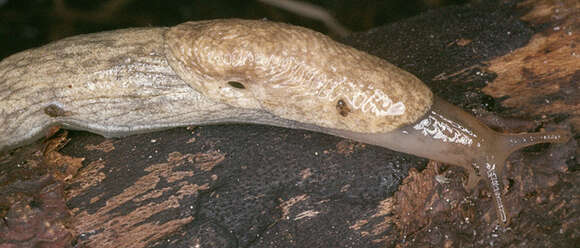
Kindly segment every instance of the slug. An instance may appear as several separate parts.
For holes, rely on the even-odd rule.
[[[433,95],[429,88],[416,77],[382,59],[334,41],[323,34],[304,28],[270,21],[227,19],[183,23],[172,28],[137,28],[75,36],[12,55],[0,62],[0,151],[21,146],[41,137],[50,126],[59,125],[65,128],[89,131],[108,137],[116,137],[180,126],[225,123],[253,123],[316,131],[346,138],[463,167],[470,171],[466,188],[472,189],[481,179],[486,179],[491,188],[499,220],[503,225],[509,221],[502,200],[502,170],[510,153],[523,147],[545,142],[566,142],[571,136],[565,131],[519,134],[502,134],[493,131],[462,110]]]

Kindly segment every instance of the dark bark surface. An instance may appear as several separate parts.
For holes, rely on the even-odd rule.
[[[196,247],[370,247],[487,247],[491,246],[572,247],[580,241],[579,187],[580,69],[578,45],[580,38],[579,5],[574,1],[539,1],[490,2],[442,8],[347,37],[343,42],[386,59],[421,78],[438,95],[474,114],[493,127],[511,132],[537,131],[542,129],[567,128],[576,137],[567,144],[534,146],[515,153],[509,159],[506,173],[505,206],[515,217],[506,229],[498,228],[490,192],[483,183],[476,192],[466,192],[462,187],[467,175],[462,169],[376,147],[313,132],[254,125],[228,125],[179,128],[118,139],[106,139],[90,133],[58,130],[47,139],[0,156],[0,247]]]

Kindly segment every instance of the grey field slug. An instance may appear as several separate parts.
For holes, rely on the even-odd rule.
[[[0,152],[38,140],[51,126],[88,131],[108,137],[116,137],[180,126],[225,123],[253,123],[316,131],[346,138],[463,167],[469,171],[467,187],[472,188],[482,179],[486,179],[492,190],[497,213],[502,224],[509,220],[502,202],[502,170],[509,154],[522,147],[544,142],[566,142],[571,135],[563,131],[521,134],[503,134],[494,132],[469,114],[437,97],[417,77],[379,58],[334,41],[323,34],[304,28],[275,22],[256,20],[225,19],[184,23],[170,28],[135,28],[75,36],[12,55],[0,61]]]

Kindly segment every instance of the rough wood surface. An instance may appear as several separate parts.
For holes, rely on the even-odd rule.
[[[316,133],[254,125],[235,125],[180,128],[118,139],[106,139],[89,133],[57,131],[51,138],[0,156],[0,229],[0,247],[61,247],[65,246],[90,247],[334,247],[468,247],[511,246],[544,247],[550,246],[571,247],[579,240],[579,153],[580,104],[578,43],[580,39],[579,8],[577,1],[551,1],[529,0],[516,2],[494,2],[444,8],[351,36],[343,42],[382,57],[418,76],[430,86],[436,94],[510,131],[527,131],[558,126],[571,129],[576,138],[565,145],[538,145],[512,155],[506,171],[506,205],[509,211],[519,213],[507,230],[494,227],[495,215],[490,195],[485,186],[471,195],[462,188],[467,173],[460,169],[375,147]],[[513,121],[514,116],[528,121]]]

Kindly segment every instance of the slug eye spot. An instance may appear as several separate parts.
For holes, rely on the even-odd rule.
[[[243,85],[242,83],[235,81],[229,81],[228,84],[229,85],[232,87],[239,89],[245,89],[244,83]]]
[[[346,117],[351,111],[351,110],[347,105],[347,104],[341,99],[337,101],[336,108],[338,112],[341,116]]]

